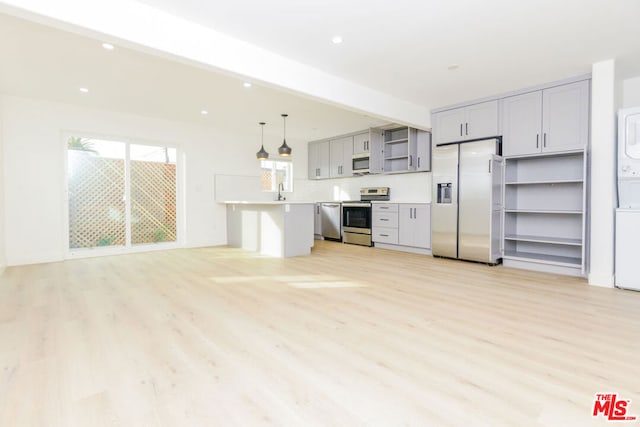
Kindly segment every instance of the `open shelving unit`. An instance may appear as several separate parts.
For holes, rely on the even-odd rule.
[[[415,139],[417,130],[409,127],[401,127],[399,128],[387,129],[383,131],[383,160],[384,164],[383,168],[385,172],[405,172],[411,170],[413,166],[413,161],[416,156],[416,149],[415,144],[411,144],[410,140]]]
[[[586,152],[583,150],[558,154],[515,158],[507,158],[505,162],[504,263],[509,266],[530,268],[579,276],[585,274],[586,192]]]

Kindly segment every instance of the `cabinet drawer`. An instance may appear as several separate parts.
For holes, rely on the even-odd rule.
[[[372,230],[372,241],[375,242],[391,244],[398,244],[398,231],[396,228],[374,227]]]
[[[396,203],[373,203],[372,206],[372,212],[398,212],[398,204]]]
[[[373,212],[372,219],[372,223],[373,227],[383,227],[398,228],[398,212],[388,212],[384,211],[380,212]]]

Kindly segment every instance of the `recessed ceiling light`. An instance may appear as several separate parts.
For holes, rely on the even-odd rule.
[[[78,89],[80,90],[79,91],[83,93],[85,93],[89,92],[88,88],[82,87]]]
[[[253,85],[252,84],[248,82],[244,82],[243,85],[245,88],[249,88]]]
[[[452,64],[447,67],[449,71],[450,70],[455,70],[459,68],[461,66],[458,64]]]
[[[331,39],[334,44],[341,44],[343,42],[343,38],[341,36],[337,35],[333,37]]]
[[[201,110],[201,114],[203,115],[207,115],[208,113],[208,111],[206,110]]]
[[[114,49],[114,45],[113,45],[109,43],[102,43],[102,47],[107,50],[112,50]]]

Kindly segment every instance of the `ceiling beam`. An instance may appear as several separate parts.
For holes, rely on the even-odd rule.
[[[430,117],[429,108],[409,102],[341,78],[214,30],[136,1],[114,0],[108,2],[80,0],[0,0],[0,11],[62,29],[118,43],[124,46],[235,76],[268,86],[274,87],[350,110],[421,128],[430,128]]]

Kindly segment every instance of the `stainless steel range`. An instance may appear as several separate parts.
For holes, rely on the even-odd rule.
[[[342,222],[343,242],[353,244],[368,246],[372,246],[371,231],[372,214],[371,201],[386,201],[390,200],[390,191],[388,187],[369,187],[360,189],[360,201],[346,201],[342,203]]]

